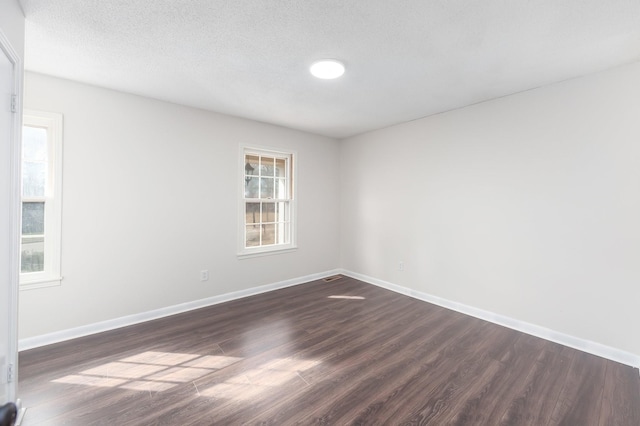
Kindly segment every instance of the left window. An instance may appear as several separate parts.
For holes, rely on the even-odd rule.
[[[61,282],[60,264],[62,173],[62,114],[29,110],[25,110],[23,117],[22,144],[22,174],[21,191],[22,213],[20,271],[20,285],[24,288],[32,288],[57,285]]]

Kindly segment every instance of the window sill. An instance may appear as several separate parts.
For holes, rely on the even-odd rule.
[[[244,259],[258,257],[274,255],[288,253],[293,252],[297,250],[297,246],[286,246],[286,247],[275,249],[270,249],[266,250],[262,248],[255,251],[248,251],[242,252],[237,254],[238,259]]]
[[[58,277],[56,278],[51,278],[35,280],[24,281],[20,283],[19,287],[21,291],[25,290],[29,290],[43,288],[60,286],[62,281],[63,277]]]

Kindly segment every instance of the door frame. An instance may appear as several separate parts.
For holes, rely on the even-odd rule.
[[[8,323],[9,334],[7,366],[12,366],[12,380],[8,383],[7,396],[9,401],[17,402],[18,362],[18,313],[20,237],[21,213],[20,207],[21,193],[20,189],[21,173],[22,88],[23,74],[22,61],[3,32],[0,28],[0,51],[5,55],[13,65],[13,74],[12,89],[15,101],[13,105],[10,135],[10,180],[9,184],[10,192],[10,221],[9,225],[11,239],[9,264],[14,266],[10,268],[9,275],[8,289],[4,288],[6,283],[0,283],[0,291],[9,297],[9,319]],[[1,100],[1,102],[10,102],[10,100]],[[1,374],[8,374],[7,370]]]

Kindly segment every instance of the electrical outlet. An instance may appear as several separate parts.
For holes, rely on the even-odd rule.
[[[202,270],[200,273],[200,281],[208,281],[209,279],[209,271],[207,270]]]
[[[398,266],[398,271],[404,271],[405,267],[404,261],[399,261]]]

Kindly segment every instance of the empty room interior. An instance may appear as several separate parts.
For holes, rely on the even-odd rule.
[[[1,207],[20,218],[2,226],[15,237],[13,262],[3,259],[3,294],[9,294],[9,340],[5,399],[15,401],[21,425],[296,424],[640,425],[640,1],[351,1],[228,1],[0,0],[0,39],[16,59],[13,100],[19,133],[1,142],[20,153],[3,160],[3,193],[19,192],[17,202]]]

